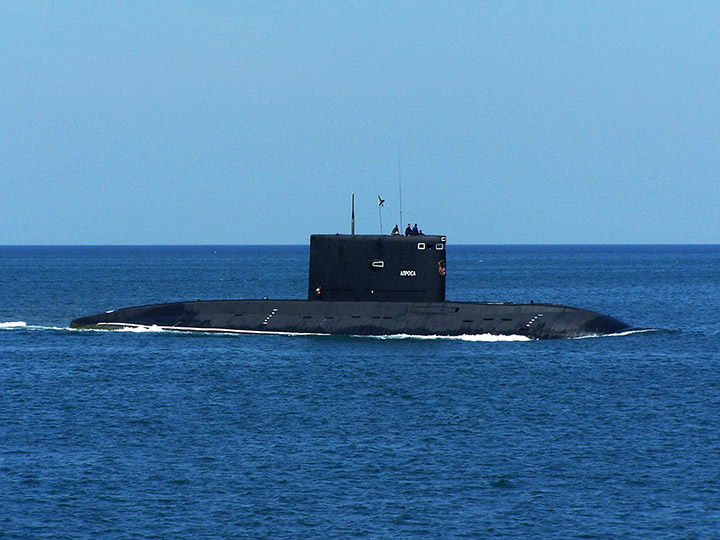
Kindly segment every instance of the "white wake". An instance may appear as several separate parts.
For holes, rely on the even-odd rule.
[[[22,321],[11,321],[9,322],[0,322],[0,329],[19,328],[23,328],[27,327],[27,326],[26,322]]]

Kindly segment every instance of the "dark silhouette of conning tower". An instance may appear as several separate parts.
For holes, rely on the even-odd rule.
[[[414,236],[410,237],[371,235],[339,235],[312,235],[310,241],[310,255],[308,289],[308,299],[325,301],[386,302],[443,302],[445,298],[445,253],[446,238],[442,236]]]

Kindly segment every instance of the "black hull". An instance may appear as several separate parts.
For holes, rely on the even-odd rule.
[[[629,325],[609,316],[578,308],[548,304],[505,304],[453,302],[375,302],[284,300],[221,300],[168,303],[126,308],[76,319],[71,322],[71,328],[95,328],[108,329],[138,326],[187,331],[293,334],[390,335],[436,335],[449,336],[489,334],[526,336],[532,339],[570,338],[618,333],[630,329]]]

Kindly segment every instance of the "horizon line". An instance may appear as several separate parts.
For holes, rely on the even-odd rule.
[[[187,244],[179,243],[157,244],[146,243],[130,244],[105,244],[99,243],[77,244],[12,244],[0,244],[0,247],[309,247],[309,243],[293,243],[285,244],[281,243],[253,244],[209,243]],[[456,246],[481,246],[512,247],[528,247],[535,246],[539,247],[576,246],[596,247],[611,246],[661,247],[682,246],[715,246],[720,247],[720,243],[698,242],[700,243],[458,243],[448,244],[449,247]]]

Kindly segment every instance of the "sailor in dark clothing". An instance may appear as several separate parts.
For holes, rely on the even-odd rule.
[[[396,224],[391,233],[391,235],[399,235],[399,228],[397,224]]]
[[[416,222],[414,226],[412,229],[412,235],[416,236],[419,235],[419,232],[417,223]]]
[[[412,229],[409,223],[408,223],[407,227],[405,231],[405,236],[411,236],[412,234]]]

